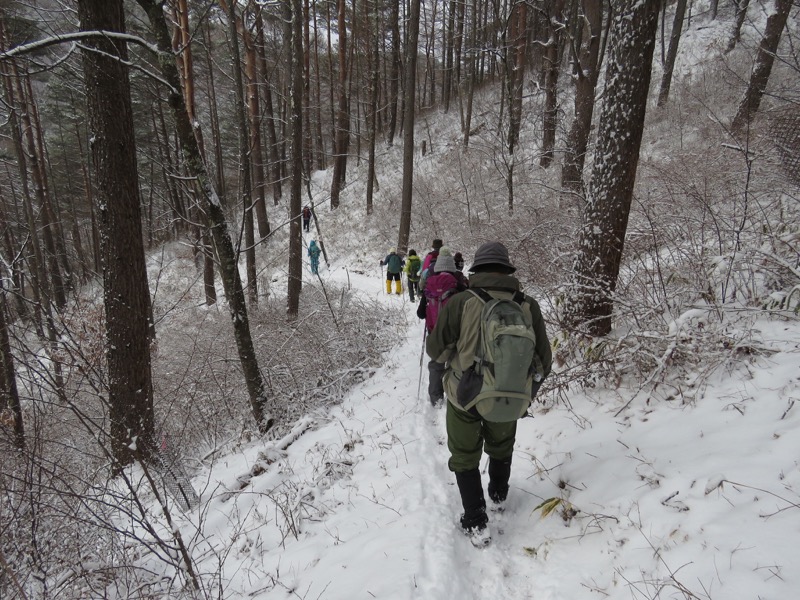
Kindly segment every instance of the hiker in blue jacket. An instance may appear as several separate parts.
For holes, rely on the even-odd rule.
[[[395,280],[395,294],[400,295],[403,293],[401,279],[401,275],[405,262],[396,252],[396,248],[391,248],[388,255],[384,259],[380,261],[380,266],[386,266],[387,275],[386,284],[386,293],[391,295],[391,282]]]
[[[321,248],[317,244],[315,240],[311,240],[308,249],[308,255],[310,259],[311,269],[312,274],[318,275],[319,263],[319,256],[321,252]]]

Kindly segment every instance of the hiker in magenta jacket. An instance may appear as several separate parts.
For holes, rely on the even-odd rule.
[[[429,274],[424,284],[420,306],[417,313],[420,318],[425,318],[426,328],[429,333],[433,330],[441,310],[453,295],[468,288],[465,279],[457,277],[457,270],[453,255],[447,247],[442,247],[433,266],[433,274]],[[445,364],[432,360],[428,362],[429,378],[428,390],[430,403],[436,407],[443,402],[444,392],[442,380],[445,370]]]
[[[440,312],[435,327],[427,338],[426,351],[431,359],[446,368],[444,386],[447,396],[446,424],[450,457],[448,466],[455,474],[464,510],[461,520],[462,527],[469,535],[489,533],[486,527],[488,522],[479,466],[484,451],[489,457],[488,471],[489,475],[488,494],[491,500],[498,504],[504,502],[508,494],[511,463],[516,432],[516,422],[490,422],[482,418],[474,408],[467,412],[458,402],[457,389],[463,374],[473,363],[478,342],[483,301],[470,291],[478,288],[496,298],[511,298],[520,293],[520,283],[512,274],[516,269],[510,261],[507,248],[499,242],[489,242],[480,247],[471,266],[470,290],[453,296]],[[552,361],[551,349],[538,303],[528,295],[522,295],[522,309],[529,312],[536,339],[535,354],[541,370],[539,382],[550,373]]]

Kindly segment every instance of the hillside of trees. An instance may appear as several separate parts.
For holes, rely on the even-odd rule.
[[[0,209],[2,280],[0,299],[0,589],[17,598],[77,598],[104,585],[103,569],[67,573],[75,555],[109,556],[127,542],[185,565],[192,582],[190,551],[179,535],[160,544],[125,539],[112,515],[124,503],[131,519],[147,524],[129,468],[139,468],[157,497],[181,454],[199,464],[210,455],[253,439],[282,440],[305,414],[337,403],[352,386],[367,379],[394,341],[384,331],[397,315],[345,285],[309,275],[299,213],[305,204],[315,209],[311,237],[324,242],[326,266],[380,279],[378,262],[390,247],[423,252],[435,236],[470,255],[482,240],[502,239],[517,258],[520,279],[542,299],[559,367],[543,388],[544,403],[566,402],[574,386],[625,385],[675,396],[680,373],[757,351],[726,334],[728,315],[757,310],[795,321],[800,307],[800,154],[798,8],[791,0],[699,0],[594,2],[590,0],[357,1],[157,0],[0,0]],[[699,305],[711,316],[688,343],[669,339],[670,322]]]

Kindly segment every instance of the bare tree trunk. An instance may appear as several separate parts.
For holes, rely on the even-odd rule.
[[[315,89],[315,106],[314,133],[316,141],[317,151],[317,169],[324,170],[327,166],[327,161],[325,145],[322,130],[322,105],[321,82],[321,74],[319,62],[317,17],[316,6],[317,8],[317,2],[312,3],[314,30],[314,50],[315,80],[316,84]]]
[[[3,243],[9,261],[8,266],[10,278],[10,284],[7,288],[14,298],[16,312],[19,317],[26,321],[31,318],[27,300],[25,296],[25,274],[23,269],[24,257],[24,248],[17,240],[12,229],[9,224],[9,220],[4,213],[0,225],[3,231]],[[13,222],[21,225],[25,221],[20,214],[13,183],[10,177],[8,179],[14,205]],[[6,165],[6,173],[9,174],[8,165]]]
[[[133,120],[127,62],[127,48],[124,42],[95,38],[84,43],[90,48],[83,51],[83,64],[95,173],[103,216],[102,234],[109,398],[112,452],[117,470],[137,459],[149,460],[155,450],[154,434],[153,392],[150,359],[150,303],[141,226],[140,201]],[[101,30],[125,32],[123,0],[78,0],[78,11],[82,30]]]
[[[346,24],[346,0],[338,0],[338,15],[337,24],[339,37],[338,42],[339,69],[338,76],[338,100],[334,131],[335,141],[334,166],[331,187],[331,208],[337,208],[339,204],[340,193],[345,181],[347,161],[349,149],[350,125],[348,93],[347,29]]]
[[[303,167],[304,173],[310,174],[315,163],[313,155],[312,119],[311,100],[311,80],[310,59],[311,55],[310,38],[310,0],[302,0],[302,4],[303,58],[303,92],[302,96],[303,100],[303,159],[304,163]]]
[[[6,297],[5,291],[0,283],[0,353],[2,360],[0,364],[0,409],[8,408],[12,412],[14,433],[13,438],[15,447],[21,450],[25,448],[25,433],[22,409],[16,381],[14,361],[9,338],[6,314],[7,314]]]
[[[544,56],[544,74],[545,102],[543,114],[543,124],[542,153],[540,159],[540,167],[548,168],[554,157],[558,110],[557,98],[558,88],[558,80],[560,72],[560,49],[562,44],[564,15],[563,16],[564,0],[555,0],[550,8],[549,21],[549,37]]]
[[[580,54],[577,59],[575,101],[575,116],[569,133],[562,171],[561,185],[564,189],[577,192],[583,190],[583,180],[582,176],[594,107],[594,99],[599,70],[599,59],[602,12],[598,2],[594,0],[583,0],[583,16],[585,23]]]
[[[734,49],[740,38],[741,33],[741,29],[743,25],[749,5],[749,0],[739,0],[736,2],[737,8],[734,26],[725,52],[728,53]]]
[[[169,92],[169,103],[172,108],[179,140],[189,172],[196,178],[197,185],[205,201],[205,209],[210,223],[220,267],[221,276],[230,311],[236,343],[253,414],[260,431],[265,434],[273,424],[273,419],[269,411],[269,402],[253,344],[244,292],[238,270],[237,259],[229,233],[227,222],[218,197],[212,185],[197,144],[180,89],[180,81],[171,53],[168,28],[160,3],[155,0],[136,0],[147,14],[158,48],[158,60],[162,75],[172,88]]]
[[[621,0],[614,17],[611,53],[607,70],[605,96],[598,129],[598,141],[583,224],[579,237],[575,269],[575,285],[566,304],[565,316],[569,326],[584,328],[589,335],[602,336],[610,332],[614,293],[619,272],[641,145],[658,21],[658,3],[635,0]]]
[[[375,170],[375,158],[377,127],[377,120],[379,85],[379,53],[380,33],[377,4],[375,4],[372,17],[374,30],[372,40],[370,88],[369,131],[369,155],[367,173],[366,204],[366,211],[368,215],[372,214],[373,208],[373,194],[376,175]]]
[[[87,162],[89,158],[84,153],[80,128],[76,122],[76,137],[80,159],[81,169],[87,205],[89,206],[90,216],[91,239],[92,251],[92,268],[96,274],[101,272],[101,258],[99,234],[95,216],[93,190]]]
[[[461,97],[463,72],[462,74],[462,61],[464,42],[464,35],[465,19],[467,0],[456,0],[455,33],[453,41],[453,68],[451,90],[455,90],[455,93],[459,94],[459,103],[460,111],[463,104],[463,98]],[[474,67],[474,52],[472,52],[466,62]],[[473,1],[472,12],[472,18],[474,21],[477,17],[477,11]],[[477,40],[477,24],[473,25],[473,40]],[[461,117],[462,129],[464,121],[462,111]],[[470,47],[475,48],[474,44]]]
[[[27,161],[23,147],[22,124],[18,116],[18,111],[13,82],[15,69],[11,66],[14,61],[4,62],[0,61],[0,70],[4,85],[5,103],[9,108],[9,120],[12,132],[11,139],[17,161],[22,189],[22,204],[29,236],[31,250],[27,252],[25,258],[30,274],[34,313],[34,323],[39,338],[44,339],[44,330],[42,326],[42,316],[43,300],[47,302],[47,296],[44,292],[46,283],[46,276],[43,270],[43,258],[39,239],[32,209],[33,200],[28,176]],[[0,51],[7,48],[6,34],[3,20],[0,20]]]
[[[520,2],[513,5],[510,20],[510,33],[509,38],[510,50],[508,75],[509,125],[507,143],[509,153],[513,155],[519,136],[522,114],[522,103],[527,51],[528,28],[527,23],[528,19],[527,6],[526,2]]]
[[[401,63],[400,54],[401,42],[399,24],[399,12],[400,0],[390,0],[390,12],[389,19],[391,30],[392,43],[390,57],[390,70],[389,81],[390,85],[389,98],[389,129],[387,133],[387,141],[389,146],[393,145],[397,124],[398,103]]]
[[[445,113],[449,112],[451,91],[453,83],[453,65],[454,53],[455,21],[456,7],[458,0],[450,0],[447,6],[447,14],[446,25],[444,31],[444,67],[442,75],[442,101],[443,109]]]
[[[48,174],[49,160],[48,153],[44,142],[43,127],[32,87],[30,76],[26,74],[25,80],[26,94],[29,99],[29,108],[33,125],[35,148],[40,158],[42,183],[47,210],[42,213],[46,215],[47,221],[45,225],[45,240],[49,232],[55,257],[53,263],[56,269],[53,279],[57,302],[59,293],[57,288],[60,287],[66,301],[66,292],[74,287],[72,268],[66,248],[66,244],[56,196],[51,187]]]
[[[215,184],[221,200],[225,205],[226,185],[224,170],[224,161],[216,93],[214,73],[214,65],[212,59],[214,48],[211,33],[210,19],[206,19],[203,28],[206,51],[206,64],[208,75],[207,88],[207,97],[209,108],[211,131],[214,150],[215,172]]]
[[[72,170],[69,165],[66,142],[62,121],[58,121],[58,130],[63,161],[65,166],[68,185],[68,193],[66,197],[67,207],[66,214],[68,216],[72,240],[72,246],[81,269],[80,280],[84,281],[88,280],[88,266],[84,252],[80,230],[78,224],[78,219],[73,200],[75,193],[73,189],[72,178]],[[79,154],[78,159],[82,161],[83,157]],[[64,259],[66,260],[66,250]]]
[[[57,310],[62,310],[66,305],[66,295],[64,282],[58,262],[58,253],[55,240],[55,221],[50,200],[45,181],[44,160],[36,146],[33,117],[34,111],[29,78],[26,73],[24,78],[26,83],[24,90],[20,76],[15,77],[18,88],[18,95],[25,109],[22,114],[22,122],[34,187],[34,192],[39,205],[42,222],[42,236],[44,243],[44,261],[41,266],[46,269],[52,284],[53,297]]]
[[[669,47],[666,57],[657,104],[660,108],[665,105],[668,99],[677,54],[687,5],[687,0],[677,0],[675,7],[675,13]]]
[[[752,120],[758,110],[762,98],[767,86],[777,50],[793,3],[792,0],[775,0],[775,13],[769,16],[754,64],[749,83],[732,123],[731,127],[734,132],[741,132]]]
[[[302,250],[301,211],[303,167],[303,120],[302,116],[303,70],[302,9],[301,0],[287,0],[287,37],[290,41],[290,84],[289,88],[290,102],[290,134],[291,138],[290,157],[291,172],[290,181],[290,199],[289,266],[287,298],[287,315],[290,320],[296,319],[299,312],[299,300],[302,289]]]
[[[271,174],[274,206],[277,206],[282,196],[282,182],[281,163],[275,125],[276,120],[272,95],[272,86],[269,76],[267,62],[265,56],[265,42],[262,17],[260,9],[256,17],[256,23],[257,41],[256,46],[259,69],[264,85],[264,111],[266,118],[267,142],[269,169]]]
[[[251,303],[257,303],[258,299],[256,274],[255,253],[254,222],[253,212],[254,208],[251,190],[251,168],[250,137],[245,106],[244,89],[238,39],[236,8],[236,3],[232,1],[225,7],[226,2],[221,3],[227,14],[229,22],[229,35],[232,53],[234,84],[236,103],[235,111],[239,133],[239,166],[240,180],[239,184],[242,209],[243,213],[247,283],[247,295]]]
[[[469,147],[469,142],[471,131],[471,124],[474,94],[474,90],[476,83],[476,73],[477,63],[474,52],[468,55],[466,68],[467,72],[462,84],[466,89],[466,93],[459,96],[466,97],[466,105],[462,111],[463,142],[465,150]],[[475,47],[478,36],[477,13],[477,8],[478,4],[477,0],[472,0],[472,6],[473,24],[469,38],[470,38],[469,46]]]
[[[264,162],[262,150],[261,129],[262,117],[261,113],[259,88],[261,84],[258,79],[257,61],[255,43],[246,27],[245,19],[243,13],[239,23],[245,48],[244,49],[245,61],[247,108],[250,138],[249,142],[252,178],[252,191],[256,194],[253,202],[255,210],[256,221],[258,226],[259,237],[263,239],[270,234],[270,226],[266,212]]]
[[[404,101],[405,107],[403,129],[403,157],[402,200],[397,249],[399,254],[403,254],[407,251],[410,232],[412,209],[414,157],[415,100],[417,61],[417,48],[419,28],[421,0],[411,0],[411,10],[408,22],[408,38],[406,46],[405,77],[405,94]]]

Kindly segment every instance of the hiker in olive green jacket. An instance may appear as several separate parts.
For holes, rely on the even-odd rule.
[[[448,445],[451,455],[448,466],[455,474],[464,509],[460,524],[468,534],[484,532],[488,521],[479,466],[483,450],[490,456],[488,493],[491,500],[498,504],[504,502],[508,494],[511,463],[516,431],[516,422],[488,422],[473,408],[468,413],[457,401],[457,387],[462,375],[473,363],[478,341],[483,301],[468,290],[452,297],[442,310],[435,327],[428,337],[426,345],[427,354],[435,361],[448,364],[444,378],[444,388],[448,400],[446,419]],[[470,289],[481,288],[494,298],[512,299],[520,287],[519,281],[511,275],[516,269],[510,261],[507,248],[499,242],[489,242],[480,247],[469,270],[473,273],[469,280]],[[520,305],[523,312],[529,311],[536,338],[534,352],[542,366],[538,383],[533,384],[532,397],[551,369],[552,356],[549,342],[538,303],[527,295]]]

